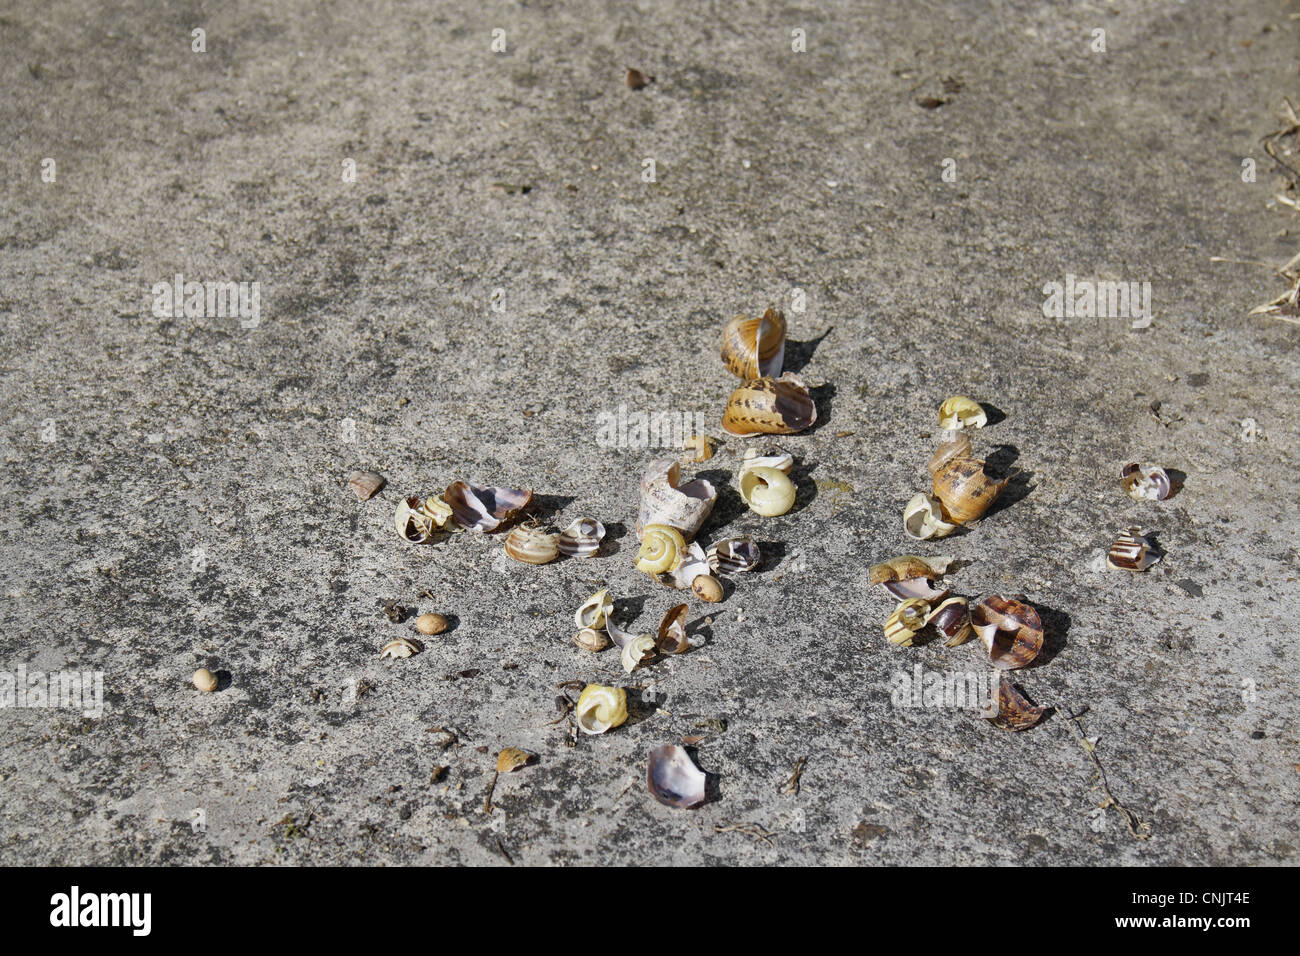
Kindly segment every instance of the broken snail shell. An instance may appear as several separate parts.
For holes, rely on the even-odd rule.
[[[648,574],[656,575],[672,571],[679,566],[686,544],[682,534],[678,529],[666,525],[652,524],[645,527],[641,545],[634,560],[636,568]]]
[[[580,648],[594,653],[601,651],[610,646],[611,642],[606,634],[592,628],[583,628],[574,636],[574,644]]]
[[[1007,483],[1007,478],[996,482],[985,473],[985,461],[968,457],[951,459],[933,474],[933,490],[940,503],[942,518],[948,522],[964,525],[981,517],[988,509]]]
[[[381,650],[380,654],[381,658],[392,658],[396,659],[407,658],[419,653],[424,647],[421,643],[413,639],[405,637],[398,637],[386,644]]]
[[[680,463],[673,459],[664,458],[652,461],[643,475],[640,485],[640,497],[636,527],[638,538],[643,536],[645,528],[650,525],[665,525],[677,529],[686,540],[693,538],[712,510],[717,499],[717,493],[711,482],[698,478],[680,485]]]
[[[989,719],[999,728],[1015,732],[1027,729],[1037,724],[1048,708],[1044,706],[1034,706],[1003,676],[999,682],[996,705],[990,712],[980,714],[982,718]]]
[[[559,534],[545,533],[534,527],[526,524],[513,529],[506,538],[505,551],[510,557],[519,562],[536,565],[545,564],[555,560],[559,553]]]
[[[918,493],[905,506],[903,517],[905,533],[912,538],[920,540],[945,537],[955,531],[958,525],[943,520],[941,506],[937,498],[923,493]]]
[[[613,600],[609,595],[608,589],[602,589],[589,597],[579,608],[575,614],[575,623],[581,629],[598,629],[605,626],[608,616],[613,611]]]
[[[969,434],[963,433],[958,434],[941,443],[928,461],[928,469],[932,476],[942,470],[950,461],[973,457],[972,444]]]
[[[709,603],[716,603],[723,600],[724,592],[721,582],[711,574],[700,574],[693,579],[691,587],[694,594],[702,600]]]
[[[1106,557],[1106,566],[1115,570],[1143,571],[1160,559],[1151,551],[1151,543],[1142,533],[1142,529],[1134,527],[1117,537],[1110,547]]]
[[[679,604],[669,609],[660,624],[655,644],[657,650],[664,654],[679,654],[689,649],[690,644],[685,631],[685,620],[689,607],[685,604]]]
[[[756,567],[761,559],[760,548],[750,535],[744,535],[715,542],[706,552],[707,563],[712,571],[719,574],[728,574],[748,571]]]
[[[994,666],[1000,669],[1009,670],[1024,667],[1038,655],[1044,642],[1044,631],[1039,614],[1033,606],[1024,602],[1005,598],[999,595],[992,595],[970,608],[971,625],[979,636]]]
[[[981,428],[987,424],[987,414],[979,403],[965,396],[954,396],[941,403],[938,416],[940,428],[951,431],[957,431],[969,428]]]
[[[364,501],[373,497],[386,483],[385,477],[377,472],[355,471],[349,475],[348,486],[358,499]]]
[[[967,641],[973,632],[970,620],[968,599],[960,596],[946,599],[931,611],[926,620],[926,625],[932,625],[943,639],[946,647],[956,647]]]
[[[485,532],[494,532],[529,504],[532,496],[532,490],[485,486],[472,486],[463,481],[454,481],[446,490],[443,497],[450,508],[455,522],[464,529]]]
[[[707,436],[696,434],[685,439],[682,451],[690,453],[688,457],[683,457],[684,461],[697,464],[709,460],[713,455],[712,443]]]
[[[920,599],[908,599],[899,604],[884,624],[884,635],[892,643],[904,646],[911,646],[915,636],[924,626],[929,613],[929,603]]]
[[[789,453],[776,449],[761,451],[757,448],[752,447],[747,449],[744,453],[740,467],[740,474],[751,467],[772,467],[789,475],[793,468],[793,456]]]
[[[206,668],[200,668],[193,673],[192,682],[195,688],[205,693],[211,693],[218,689],[219,682],[217,676]]]
[[[1173,491],[1173,482],[1165,469],[1153,466],[1146,467],[1136,463],[1130,463],[1121,470],[1121,482],[1126,492],[1136,500],[1166,500]]]
[[[595,556],[606,533],[603,524],[594,518],[582,517],[574,520],[559,534],[558,547],[559,552],[569,557],[586,558]]]
[[[756,513],[762,516],[771,517],[782,515],[789,511],[795,502],[796,492],[795,487],[789,478],[782,472],[774,468],[766,467],[752,467],[742,472],[740,479],[740,493],[747,505]]]
[[[589,684],[584,688],[575,707],[576,717],[579,727],[583,732],[594,735],[603,733],[624,723],[628,716],[626,690],[595,684]]]
[[[948,556],[928,558],[912,555],[903,555],[872,566],[868,572],[868,586],[882,585],[895,596],[905,599],[918,599],[928,602],[941,600],[949,594],[948,587],[934,588],[933,581],[943,575],[953,559]]]
[[[698,542],[691,542],[681,556],[676,568],[667,573],[656,576],[661,583],[676,589],[686,589],[691,588],[695,579],[701,575],[707,575],[710,571],[704,552]]]
[[[723,331],[721,350],[722,361],[729,371],[745,380],[780,374],[784,356],[786,332],[786,321],[782,312],[769,307],[760,318],[749,318],[743,315],[736,316],[727,323]]]
[[[641,634],[627,640],[621,647],[620,660],[625,672],[630,673],[640,664],[653,656],[656,648],[655,639],[651,634]]]
[[[796,375],[787,372],[778,379],[767,377],[751,379],[734,391],[728,401],[722,419],[723,428],[731,434],[743,437],[758,434],[789,434],[805,430],[817,421],[817,411],[806,383]]]
[[[705,801],[707,777],[694,763],[685,749],[678,745],[663,745],[651,749],[647,773],[647,785],[650,792],[659,802],[672,807],[687,809],[697,806]]]
[[[398,501],[394,516],[394,524],[398,533],[403,539],[413,543],[425,543],[433,537],[436,531],[443,530],[452,514],[451,508],[438,496],[431,496],[423,500],[417,496],[408,496]]]

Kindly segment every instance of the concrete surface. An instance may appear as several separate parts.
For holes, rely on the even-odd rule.
[[[18,1],[0,17],[4,178],[0,205],[3,669],[102,671],[104,714],[31,707],[0,710],[0,863],[638,863],[1295,864],[1297,841],[1297,328],[1245,313],[1286,288],[1266,267],[1210,262],[1212,255],[1282,264],[1296,252],[1297,213],[1269,199],[1287,183],[1259,145],[1296,95],[1297,5],[1283,2],[573,3],[98,3]],[[819,384],[820,425],[782,443],[798,456],[799,504],[784,518],[757,519],[727,490],[703,539],[753,531],[770,556],[714,609],[691,602],[700,648],[624,678],[612,651],[594,658],[571,645],[573,609],[603,581],[620,597],[620,623],[647,631],[677,598],[631,568],[637,475],[654,450],[597,446],[599,412],[662,410],[718,417],[732,385],[715,352],[724,319],[771,304],[787,309],[792,337],[788,364]],[[879,630],[893,603],[865,586],[870,563],[907,551],[956,555],[959,594],[1024,593],[1049,621],[1048,651],[1016,681],[1036,701],[1061,707],[1028,733],[1001,732],[966,710],[893,707],[891,677],[912,668],[983,671],[978,647],[887,646]],[[493,536],[414,548],[392,533],[397,496],[438,491],[456,478],[533,487],[550,522],[592,513],[614,529],[600,558],[534,568],[509,563]],[[908,544],[899,511],[922,482],[940,400],[961,392],[1005,414],[976,437],[977,447],[1027,480],[978,526],[948,541]],[[1152,283],[1153,321],[1044,318],[1042,287],[1070,276]],[[152,287],[174,277],[260,283],[260,320],[154,316]],[[637,711],[627,726],[568,748],[553,700],[569,679],[629,686]],[[699,733],[698,764],[712,776],[710,802],[691,812],[656,805],[643,788],[649,748]],[[384,616],[390,602],[455,615],[456,626],[410,660],[380,661],[378,647],[412,627]],[[1155,528],[1166,559],[1141,576],[1088,568],[1110,537],[1132,524]],[[1186,488],[1164,504],[1130,502],[1114,479],[1129,459],[1185,470]],[[1112,794],[1150,827],[1138,841],[1104,800],[1066,710],[1081,708]],[[485,813],[495,753],[506,745],[535,751],[536,763],[500,779]],[[379,469],[390,482],[374,501],[357,502],[343,484],[356,467]],[[730,438],[702,471],[724,485],[747,442]],[[221,691],[200,696],[188,682],[198,665],[224,672]],[[627,65],[658,77],[646,90],[624,87]],[[778,792],[803,757],[799,792]]]

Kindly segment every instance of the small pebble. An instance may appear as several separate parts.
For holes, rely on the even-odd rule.
[[[206,693],[210,693],[216,690],[218,685],[218,679],[212,672],[205,668],[202,668],[195,671],[192,680],[195,687],[199,690]]]

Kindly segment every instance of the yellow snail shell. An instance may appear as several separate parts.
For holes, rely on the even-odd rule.
[[[940,427],[946,430],[959,431],[968,428],[981,428],[987,424],[987,414],[979,403],[966,396],[954,396],[941,403],[938,416]]]
[[[740,480],[742,497],[751,510],[762,516],[771,517],[782,515],[789,511],[795,502],[796,492],[794,485],[784,473],[774,468],[758,466],[750,468],[742,472]]]
[[[581,693],[575,709],[577,722],[583,732],[594,735],[603,733],[624,723],[628,716],[626,690],[595,684],[588,684]]]
[[[796,375],[787,372],[778,379],[765,377],[748,380],[731,394],[723,414],[722,425],[729,433],[743,437],[759,434],[789,434],[801,431],[813,425],[817,419],[816,408],[805,382]]]
[[[732,373],[745,380],[780,374],[784,356],[786,332],[786,319],[780,311],[770,308],[759,319],[739,315],[730,320],[723,329],[721,356],[724,364]]]
[[[657,524],[652,524],[645,527],[642,542],[634,561],[635,566],[643,572],[654,575],[673,571],[679,566],[686,544],[681,532],[673,527]]]

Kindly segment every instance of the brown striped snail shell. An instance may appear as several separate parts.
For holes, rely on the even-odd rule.
[[[1021,668],[1033,661],[1041,650],[1044,640],[1044,631],[1039,614],[1031,604],[994,594],[970,608],[970,622],[989,655],[990,661],[995,667],[1005,670]]]
[[[677,529],[686,541],[693,538],[711,512],[717,499],[717,492],[711,483],[701,478],[680,484],[680,462],[669,458],[662,458],[651,461],[641,480],[636,532],[639,540],[644,536],[645,528],[650,525],[663,525]]]
[[[926,620],[927,624],[933,626],[938,634],[943,637],[946,648],[958,646],[968,640],[973,632],[970,620],[968,599],[961,597],[953,597],[945,600],[932,610]]]
[[[938,473],[951,461],[973,457],[972,446],[970,435],[966,433],[957,433],[954,437],[940,444],[929,460],[928,469],[932,476]]]
[[[950,460],[933,474],[933,493],[939,500],[943,517],[948,522],[964,525],[981,517],[988,509],[1007,483],[1007,478],[996,482],[985,473],[985,461],[972,458],[956,458]]]
[[[724,364],[732,373],[745,380],[780,374],[784,356],[786,332],[786,319],[780,311],[770,308],[760,318],[751,318],[739,315],[730,320],[723,329],[721,356]]]
[[[575,520],[559,534],[558,548],[561,553],[569,557],[586,558],[595,556],[606,533],[603,524],[594,518],[582,517]]]
[[[731,434],[743,437],[758,434],[789,434],[801,431],[813,425],[817,419],[817,412],[806,383],[795,374],[787,372],[779,378],[763,377],[748,380],[733,392],[728,401],[722,419],[723,428]]]
[[[453,519],[463,528],[483,532],[495,531],[512,518],[530,502],[533,491],[490,486],[474,486],[462,481],[454,481],[447,489],[443,496],[447,505],[451,507]]]
[[[555,560],[559,553],[558,543],[560,535],[552,533],[545,533],[538,529],[529,525],[523,525],[513,529],[506,538],[505,551],[510,557],[519,562],[536,565],[548,563]]]
[[[933,581],[942,576],[954,559],[948,556],[928,558],[912,555],[904,555],[873,565],[868,572],[868,585],[882,585],[894,595],[903,599],[919,599],[929,603],[945,599],[951,590],[945,586],[934,587]]]
[[[1037,724],[1048,709],[1046,706],[1032,706],[1029,701],[1003,676],[999,683],[995,711],[980,716],[991,719],[994,725],[1002,729],[1015,732],[1027,729]]]
[[[1106,559],[1107,566],[1112,569],[1139,572],[1144,571],[1159,559],[1151,550],[1150,541],[1142,535],[1141,529],[1134,527],[1119,536],[1110,546]]]

